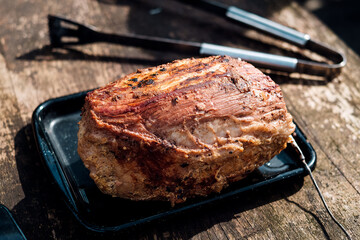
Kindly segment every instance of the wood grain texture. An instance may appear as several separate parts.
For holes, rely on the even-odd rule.
[[[32,111],[45,100],[101,86],[139,68],[151,66],[189,56],[181,54],[161,52],[108,44],[95,44],[64,49],[51,49],[49,45],[46,14],[62,15],[77,21],[95,25],[101,29],[118,32],[126,32],[196,41],[202,41],[293,56],[303,56],[318,59],[315,55],[243,27],[232,24],[220,18],[174,1],[86,0],[72,1],[2,0],[0,11],[0,184],[0,202],[9,207],[28,239],[255,239],[346,239],[327,214],[320,201],[309,177],[292,182],[260,190],[206,209],[196,211],[114,234],[103,235],[91,232],[83,228],[72,215],[60,198],[57,190],[49,181],[39,161],[39,156],[36,150],[30,124]],[[360,239],[360,151],[358,146],[360,142],[360,104],[359,57],[350,49],[329,29],[316,18],[290,0],[245,1],[223,0],[226,4],[231,4],[310,34],[314,38],[344,51],[348,58],[348,63],[339,77],[330,82],[318,81],[304,75],[272,75],[273,79],[281,85],[289,110],[316,150],[318,161],[314,174],[334,214],[349,230],[354,239]]]

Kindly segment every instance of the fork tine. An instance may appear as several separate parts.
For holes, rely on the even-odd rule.
[[[59,23],[60,24],[61,22],[65,22],[70,25],[73,25],[79,27],[85,27],[84,25],[73,21],[62,17],[52,15],[48,15],[48,20],[55,23]]]
[[[55,17],[50,15],[48,15],[48,28],[49,32],[50,42],[52,46],[61,46],[61,34],[58,33],[60,32],[59,30],[61,27],[60,21]]]

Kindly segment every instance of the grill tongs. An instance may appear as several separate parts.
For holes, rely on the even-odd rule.
[[[180,52],[198,55],[227,55],[245,60],[259,67],[288,72],[295,72],[323,76],[328,78],[332,78],[337,76],[346,63],[346,59],[344,55],[323,44],[310,39],[310,36],[297,31],[256,15],[232,6],[226,6],[217,2],[209,0],[199,0],[195,1],[187,0],[181,0],[181,2],[185,2],[212,12],[227,18],[227,19],[239,22],[298,46],[302,48],[306,48],[323,56],[334,62],[333,64],[305,60],[289,57],[247,50],[219,45],[208,43],[193,42],[149,36],[130,34],[117,34],[101,32],[90,26],[86,26],[82,24],[60,17],[49,15],[48,20],[51,45],[55,47],[60,47],[98,42],[106,42],[131,46],[136,46],[151,49]],[[72,39],[66,42],[67,37]]]

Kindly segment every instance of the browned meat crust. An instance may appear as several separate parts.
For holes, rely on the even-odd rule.
[[[173,203],[184,202],[186,198],[220,191],[230,183],[242,179],[259,166],[268,161],[286,147],[289,136],[294,130],[291,116],[287,111],[279,86],[253,66],[241,60],[228,57],[215,56],[201,59],[185,59],[151,68],[139,70],[88,94],[85,103],[80,124],[78,150],[80,156],[98,187],[105,193],[124,198],[136,200],[168,200]]]

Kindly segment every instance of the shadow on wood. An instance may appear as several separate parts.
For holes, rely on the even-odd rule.
[[[324,85],[328,84],[332,79],[324,78],[326,77],[317,76],[313,76],[304,74],[292,73],[272,72],[270,71],[268,74],[265,70],[265,74],[269,75],[277,84],[290,84],[307,85],[311,85],[315,86]]]
[[[285,198],[286,201],[290,203],[295,205],[303,211],[311,215],[316,221],[321,228],[324,234],[326,239],[330,239],[330,238],[329,234],[328,234],[326,229],[319,217],[315,214],[309,210],[308,210],[302,206],[298,203],[294,201],[290,200],[287,198]]]
[[[106,62],[125,63],[143,65],[158,65],[166,62],[166,60],[155,60],[138,58],[113,56],[94,55],[85,53],[83,51],[68,47],[66,48],[53,48],[49,45],[46,45],[39,49],[35,49],[16,58],[17,60],[38,61],[56,61],[60,60],[69,61],[93,61]]]

